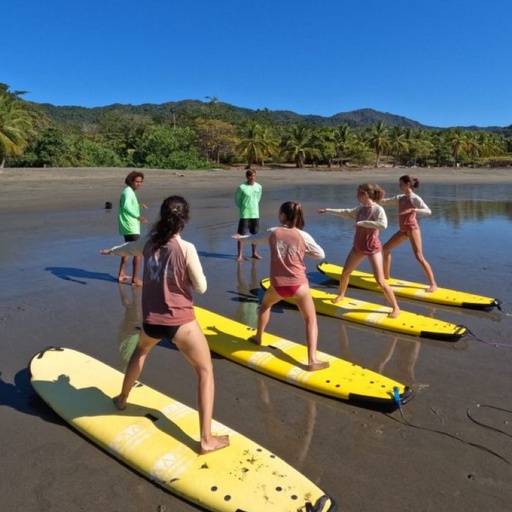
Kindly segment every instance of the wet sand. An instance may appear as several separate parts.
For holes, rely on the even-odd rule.
[[[481,343],[469,336],[454,344],[400,336],[319,316],[319,349],[381,372],[414,388],[416,397],[402,409],[408,426],[397,410],[391,413],[366,409],[297,389],[215,357],[216,391],[215,418],[267,447],[305,474],[339,503],[340,511],[367,512],[512,510],[512,467],[496,455],[512,460],[512,415],[483,407],[472,410],[477,419],[505,431],[507,435],[477,425],[466,417],[468,409],[480,403],[512,409],[510,378],[512,349]],[[32,355],[49,344],[79,349],[121,370],[140,319],[140,290],[116,282],[118,258],[99,256],[99,250],[120,243],[116,222],[116,206],[128,169],[1,169],[0,210],[3,240],[0,252],[0,397],[1,447],[0,492],[3,510],[45,511],[78,510],[186,512],[197,509],[145,480],[69,429],[33,395],[26,367]],[[208,279],[208,292],[195,298],[197,304],[252,325],[256,324],[258,281],[268,274],[268,260],[235,262],[236,243],[230,237],[236,228],[238,214],[233,202],[234,189],[245,179],[243,170],[175,172],[145,169],[146,179],[137,196],[149,206],[146,216],[154,220],[163,197],[175,193],[183,195],[191,202],[192,218],[182,237],[196,244]],[[382,169],[357,171],[319,170],[258,170],[257,178],[264,188],[261,217],[263,225],[273,225],[283,194],[304,203],[307,228],[321,244],[336,248],[337,240],[323,240],[321,226],[312,216],[318,207],[333,206],[308,193],[308,187],[344,183],[350,187],[365,182],[379,183],[391,192],[402,174],[418,175],[423,183],[512,184],[511,170],[467,169]],[[179,353],[164,344],[153,349],[140,380],[195,408],[195,383],[193,373]],[[482,339],[512,343],[511,318],[496,311],[489,313],[405,304],[401,307],[469,326]],[[455,273],[455,282],[463,282],[468,290],[503,298],[505,311],[511,312],[510,274],[490,262],[478,262],[477,269],[487,264],[486,273],[468,273],[463,262]],[[304,331],[297,310],[278,306],[271,317],[268,331],[300,342]],[[350,294],[377,302],[375,295],[360,291]],[[311,278],[316,279],[316,262],[307,263]],[[105,202],[113,202],[113,210],[105,210]],[[345,255],[348,245],[338,250]]]

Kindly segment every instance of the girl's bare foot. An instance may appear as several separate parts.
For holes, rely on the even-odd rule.
[[[118,410],[125,410],[126,408],[126,403],[127,399],[121,395],[118,396],[113,398],[113,401]]]
[[[307,365],[307,370],[310,371],[316,371],[324,369],[329,367],[330,366],[329,362],[323,361],[318,361]]]
[[[438,288],[437,284],[434,284],[432,285],[424,291],[427,293],[431,293],[437,290]]]
[[[257,345],[261,345],[261,340],[259,340],[256,335],[249,337],[248,340],[249,341]]]
[[[141,287],[143,285],[143,281],[139,279],[134,279],[132,282],[132,286],[139,287]]]
[[[119,275],[117,279],[119,283],[122,283],[130,280],[131,278],[132,277],[124,274],[123,275]]]
[[[333,300],[332,298],[332,303],[336,303],[342,301],[344,299],[344,295],[337,295]]]
[[[243,260],[243,256],[238,256],[236,260],[238,262],[242,262]]]
[[[389,312],[388,317],[391,318],[397,318],[400,314],[400,309],[395,309],[390,313]]]
[[[262,257],[258,254],[253,254],[252,257],[254,259],[262,259]]]
[[[223,435],[219,436],[212,436],[207,440],[201,440],[200,454],[203,455],[208,454],[226,447],[230,445],[229,435]]]

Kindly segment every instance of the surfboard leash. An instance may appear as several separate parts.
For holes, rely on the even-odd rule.
[[[486,447],[477,443],[473,443],[460,438],[455,435],[448,432],[432,428],[419,426],[412,423],[407,420],[404,415],[400,398],[398,392],[398,387],[393,387],[393,396],[404,423],[408,426],[421,430],[437,433],[449,437],[465,444],[486,452],[500,459],[508,465],[512,465],[506,458]],[[388,414],[385,415],[387,416],[395,421],[400,422],[398,419]],[[467,413],[469,418],[476,423],[478,423]],[[494,427],[487,427],[491,429],[496,430]],[[475,405],[471,408],[477,407]],[[482,426],[488,426],[484,424]],[[505,433],[506,435],[510,434]]]
[[[501,312],[506,316],[512,316],[512,313],[504,311],[503,307],[502,306],[503,302],[501,300],[497,299],[496,299],[494,303],[494,304],[500,312]]]
[[[467,334],[471,335],[474,338],[478,341],[487,345],[493,346],[497,348],[500,347],[508,348],[512,348],[512,344],[508,343],[494,341],[490,341],[484,340],[475,335],[470,329],[467,329]]]
[[[476,404],[468,409],[467,414],[468,418],[476,424],[485,428],[487,428],[496,432],[501,433],[509,437],[512,437],[512,433],[507,432],[491,425],[482,422],[476,419],[472,415],[473,409],[482,408],[486,408],[495,410],[507,413],[512,414],[512,410],[502,408],[495,406],[483,404]]]

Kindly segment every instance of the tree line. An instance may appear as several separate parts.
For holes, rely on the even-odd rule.
[[[311,126],[305,123],[274,122],[266,111],[256,111],[249,118],[238,116],[234,110],[213,96],[202,108],[163,115],[146,115],[113,109],[105,110],[97,123],[89,124],[50,119],[41,106],[24,100],[24,91],[11,91],[8,85],[0,83],[0,167],[126,167],[176,169],[201,169],[239,164],[312,166],[342,167],[375,165],[440,167],[451,166],[510,166],[512,162],[512,138],[507,131],[470,130],[461,128],[433,129],[391,126],[382,121],[363,127],[354,128],[345,123],[332,127]]]

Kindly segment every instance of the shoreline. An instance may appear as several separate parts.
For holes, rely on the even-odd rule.
[[[3,186],[0,190],[0,211],[18,212],[28,208],[46,211],[56,208],[60,210],[73,207],[86,208],[99,201],[103,208],[107,200],[115,205],[125,177],[134,168],[7,168],[0,171]],[[418,178],[422,183],[512,183],[512,169],[420,168],[371,168],[359,170],[306,168],[298,169],[292,167],[284,169],[256,168],[258,178],[267,189],[283,185],[289,186],[298,180],[302,184],[340,184],[378,183],[386,189],[389,183],[394,186],[400,176],[407,174]],[[145,175],[145,181],[140,193],[143,198],[161,198],[162,188],[179,185],[184,191],[198,192],[208,190],[231,190],[244,180],[244,168],[226,170],[202,170],[180,171],[153,169],[140,169]],[[55,187],[59,190],[55,195],[51,192]],[[48,194],[43,193],[47,188]],[[98,199],[104,198],[103,203]]]
[[[0,322],[4,335],[0,349],[0,414],[4,463],[0,472],[0,488],[5,510],[22,510],[26,512],[96,510],[197,512],[197,508],[152,484],[76,434],[33,395],[26,366],[33,355],[48,345],[74,348],[122,371],[126,362],[121,351],[139,323],[141,289],[116,282],[118,259],[100,256],[98,250],[122,242],[117,230],[116,204],[130,168],[54,169],[3,169],[0,197],[4,243],[0,252]],[[214,418],[274,452],[334,497],[343,511],[388,512],[447,510],[472,512],[487,507],[497,512],[508,512],[512,498],[512,468],[487,451],[474,449],[476,443],[510,460],[508,438],[471,423],[466,411],[476,403],[508,406],[511,400],[509,381],[512,351],[484,344],[469,336],[455,343],[399,335],[319,315],[319,349],[413,387],[415,395],[400,414],[387,414],[301,390],[219,357],[214,357],[216,395]],[[230,236],[236,228],[235,187],[245,180],[244,170],[184,171],[144,170],[146,180],[137,194],[140,201],[149,205],[148,217],[156,216],[163,197],[172,194],[184,195],[191,204],[191,220],[183,236],[196,245],[209,284],[206,294],[194,296],[195,304],[253,327],[256,323],[260,280],[268,275],[268,252],[263,248],[263,260],[236,262],[236,245]],[[388,168],[340,171],[257,168],[257,177],[263,186],[262,225],[274,223],[278,204],[287,196],[297,197],[310,213],[337,194],[355,201],[354,185],[365,182],[378,183],[392,194],[401,175],[410,174],[424,183],[437,183],[440,197],[460,184],[485,185],[491,198],[495,187],[507,202],[512,183],[512,170]],[[437,247],[428,243],[440,279],[476,293],[485,289],[502,300],[505,311],[511,310],[510,259],[501,237],[481,230],[476,222],[469,232],[474,238],[457,238],[457,227],[443,225],[437,211],[424,232],[436,232]],[[159,344],[147,361],[140,381],[191,407],[197,407],[192,371],[181,355],[168,344]],[[511,341],[510,315],[424,305],[404,300],[404,310],[430,315],[468,327],[484,340]],[[307,214],[308,227],[331,259],[341,259],[352,240],[352,227]],[[303,343],[305,331],[295,308],[276,305],[267,332]],[[396,269],[408,276],[421,271],[407,247],[402,258],[395,256]],[[479,419],[502,426],[509,416],[498,417],[482,408]],[[363,290],[351,290],[352,297],[382,303],[382,297]],[[331,288],[332,283],[315,283],[316,261],[308,264],[313,284]],[[499,235],[510,228],[510,216],[501,220]],[[114,203],[112,211],[104,208],[107,201]]]

